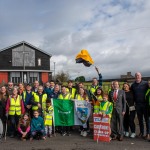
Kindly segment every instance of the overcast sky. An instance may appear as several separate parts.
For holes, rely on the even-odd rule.
[[[120,77],[121,74],[126,74],[126,72],[131,71],[134,76],[134,72],[140,71],[143,76],[150,76],[150,0],[0,0],[0,49],[7,47],[22,41],[23,40],[52,54],[51,63],[51,69],[53,70],[54,66],[54,62],[56,62],[56,72],[63,70],[68,72],[73,79],[79,75],[83,75],[88,79],[97,76],[95,69],[94,71],[94,66],[86,67],[84,65],[75,63],[75,58],[78,52],[83,49],[87,49],[94,61],[94,65],[99,67],[104,78],[111,78]]]

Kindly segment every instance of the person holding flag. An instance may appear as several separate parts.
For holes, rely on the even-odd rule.
[[[79,90],[79,94],[76,94],[75,99],[79,100],[83,100],[88,102],[89,100],[88,96],[84,89],[85,88],[80,87]],[[88,122],[84,122],[82,121],[82,124],[84,125],[80,126],[81,134],[80,135],[84,137],[88,136],[87,135],[87,128],[88,130],[87,124],[90,122],[86,121]],[[86,115],[84,109],[82,112],[82,116],[81,120],[85,120],[87,119],[85,118],[86,119],[82,118],[87,116]]]
[[[67,90],[71,95],[71,99],[74,99],[75,98],[76,88],[73,87],[73,81],[69,80],[68,83],[68,87],[66,88]]]
[[[61,89],[61,93],[59,94],[58,99],[63,100],[70,100],[71,98],[71,96],[69,92],[67,92],[66,87],[62,85]],[[67,133],[68,136],[72,135],[70,133],[70,126],[62,126],[62,132],[61,130],[62,136],[65,136]]]

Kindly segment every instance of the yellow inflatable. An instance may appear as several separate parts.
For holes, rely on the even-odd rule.
[[[82,63],[86,66],[88,67],[92,65],[93,63],[94,65],[94,62],[91,57],[87,50],[84,49],[79,52],[81,53],[78,53],[75,60],[76,60],[76,63]]]

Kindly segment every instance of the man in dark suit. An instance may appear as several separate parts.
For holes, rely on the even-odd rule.
[[[111,136],[113,140],[117,139],[117,137],[119,141],[122,141],[123,139],[123,118],[125,113],[126,107],[126,100],[125,93],[124,91],[119,89],[119,85],[118,81],[114,81],[113,84],[113,89],[109,94],[109,99],[111,103],[112,101],[113,105],[113,109],[111,123],[111,129],[112,131]]]

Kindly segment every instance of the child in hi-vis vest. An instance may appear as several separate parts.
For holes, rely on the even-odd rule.
[[[51,101],[52,100],[48,99],[46,101],[46,109],[44,113],[44,117],[45,131],[47,136],[52,137],[52,124],[53,120],[52,122],[53,116],[53,106],[51,105]]]
[[[109,122],[110,124],[113,109],[113,104],[112,103],[108,101],[108,95],[107,94],[103,94],[102,98],[103,96],[103,100],[100,104],[100,109],[99,114],[103,115],[102,116],[102,118],[106,116],[107,114],[109,117]],[[111,129],[109,126],[109,131],[111,135]]]
[[[107,94],[103,94],[102,98],[103,96],[103,99],[100,104],[100,109],[99,114],[102,114],[104,116],[108,115],[110,119],[111,119],[113,107],[112,103],[108,101],[108,95]]]

